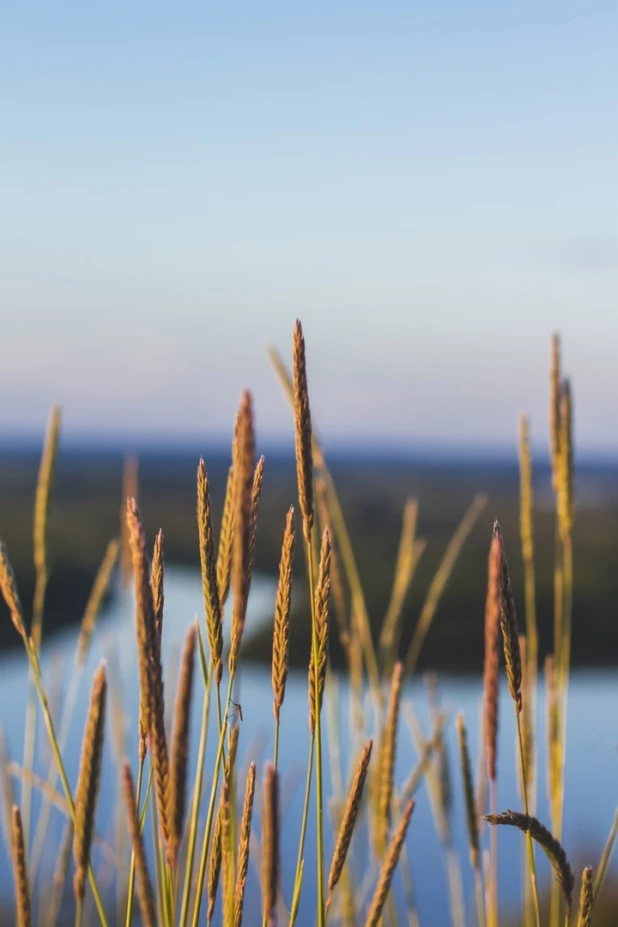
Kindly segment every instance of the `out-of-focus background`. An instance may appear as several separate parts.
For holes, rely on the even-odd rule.
[[[428,542],[404,605],[402,650],[409,641],[430,581],[452,534],[476,492],[489,499],[458,560],[421,655],[421,668],[439,670],[451,708],[468,705],[474,740],[482,661],[487,548],[493,518],[501,520],[517,599],[523,611],[523,577],[519,543],[517,441],[519,413],[531,417],[540,656],[552,649],[554,522],[548,451],[550,338],[558,330],[574,394],[577,512],[574,542],[573,708],[569,717],[572,799],[567,795],[567,835],[581,835],[577,849],[602,846],[616,805],[618,773],[615,726],[618,576],[618,311],[617,63],[618,10],[613,3],[573,1],[498,5],[478,0],[464,4],[246,3],[231,5],[22,4],[3,10],[0,32],[0,399],[0,535],[8,546],[27,615],[33,595],[32,530],[34,491],[46,421],[52,404],[61,402],[63,423],[50,518],[50,569],[43,651],[61,660],[71,637],[56,633],[79,620],[107,541],[119,533],[123,466],[136,459],[140,502],[149,539],[161,526],[180,632],[200,608],[194,474],[201,454],[208,465],[217,522],[221,511],[235,413],[243,387],[254,394],[259,452],[267,457],[257,546],[255,603],[244,649],[257,704],[268,705],[270,642],[274,584],[286,509],[296,500],[292,416],[265,351],[272,344],[289,360],[294,320],[304,320],[313,419],[325,448],[354,545],[375,634],[388,607],[405,500],[418,499],[418,534]],[[302,557],[298,557],[291,658],[305,674],[309,641]],[[9,679],[18,663],[16,634],[0,602],[0,644]],[[101,622],[113,631],[131,609],[118,583],[114,585]],[[577,764],[582,752],[596,761],[595,807],[590,807],[590,779]],[[15,705],[19,696],[0,681],[3,705]],[[331,657],[336,668],[342,655],[335,638]]]

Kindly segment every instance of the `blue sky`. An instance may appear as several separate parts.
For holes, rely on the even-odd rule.
[[[290,418],[264,354],[270,341],[289,354],[294,319],[301,316],[307,337],[314,418],[329,441],[366,440],[374,443],[514,446],[518,412],[530,412],[535,443],[545,449],[549,345],[553,329],[563,334],[565,363],[574,381],[577,441],[581,449],[618,451],[617,409],[618,161],[618,6],[612,2],[432,3],[264,3],[228,4],[16,4],[2,12],[0,34],[0,434],[38,432],[53,401],[63,401],[67,431],[75,435],[196,437],[228,435],[242,387],[255,392],[259,431],[264,440],[290,436]]]

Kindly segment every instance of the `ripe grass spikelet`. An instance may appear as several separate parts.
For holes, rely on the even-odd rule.
[[[176,864],[182,838],[185,814],[190,722],[194,671],[194,660],[196,641],[196,630],[193,625],[187,633],[182,661],[176,701],[169,783],[169,810],[168,815],[170,834],[168,849],[168,860],[171,866]]]
[[[583,869],[577,927],[591,927],[592,922],[593,896],[593,880],[591,867],[588,866]]]
[[[494,537],[498,539],[500,560],[499,587],[500,613],[500,622],[502,634],[509,692],[515,704],[517,713],[521,713],[522,705],[522,695],[521,691],[522,677],[522,668],[517,619],[508,566],[506,558],[502,536],[497,520],[493,529]]]
[[[522,665],[522,711],[521,715],[522,727],[522,741],[527,787],[530,792],[532,784],[532,774],[534,762],[534,735],[532,727],[531,693],[530,689],[528,668],[527,641],[526,635],[520,633],[519,642]],[[521,773],[521,759],[517,759],[520,770],[520,789],[523,789]]]
[[[128,499],[138,499],[138,461],[136,457],[131,456],[126,458],[123,465],[120,522],[120,568],[122,588],[126,590],[130,584],[133,566],[129,527],[126,516],[127,503]]]
[[[243,396],[239,414],[238,432],[234,455],[235,485],[234,531],[232,571],[232,583],[234,595],[234,601],[229,660],[230,673],[234,672],[244,629],[250,580],[249,575],[251,553],[252,521],[252,499],[254,474],[255,440],[251,394],[247,391]]]
[[[109,587],[112,573],[118,557],[119,542],[115,539],[109,542],[103,559],[100,565],[83,615],[76,653],[76,661],[78,666],[83,667],[87,654],[89,645],[101,605]]]
[[[554,658],[552,654],[548,654],[545,659],[544,666],[544,672],[546,692],[547,718],[547,762],[548,778],[547,783],[549,800],[556,794],[557,751],[559,750],[559,727],[557,689],[554,664]]]
[[[249,860],[250,841],[256,773],[256,765],[252,762],[248,770],[240,832],[238,852],[237,873],[234,901],[234,927],[241,927],[243,913],[244,899]]]
[[[48,575],[48,527],[51,493],[57,454],[61,423],[61,409],[56,405],[52,410],[47,430],[37,481],[34,514],[34,561],[36,573],[36,583],[33,610],[32,636],[34,648],[38,652],[41,640],[43,611],[43,603]]]
[[[252,487],[251,506],[251,530],[248,577],[250,583],[252,575],[257,532],[259,509],[263,483],[265,459],[261,456],[255,468]]]
[[[552,480],[554,488],[557,492],[558,480],[558,472],[561,449],[560,444],[560,403],[561,383],[560,340],[558,335],[554,334],[552,340],[552,356],[550,374],[550,450],[552,470]]]
[[[560,395],[560,452],[557,476],[557,505],[561,536],[564,541],[571,536],[573,525],[574,505],[573,451],[572,428],[572,404],[570,384],[566,379],[562,385]]]
[[[369,740],[365,746],[360,756],[343,814],[332,859],[328,882],[328,894],[327,907],[331,904],[334,890],[341,876],[351,841],[355,824],[359,814],[366,779],[374,741]]]
[[[208,477],[203,459],[200,459],[197,474],[197,513],[202,587],[207,630],[215,681],[219,686],[222,676],[222,652],[223,648],[222,615],[218,582]]]
[[[532,519],[533,505],[532,472],[529,438],[529,427],[527,417],[522,415],[520,419],[520,438],[519,447],[520,469],[520,532],[523,558],[525,562],[533,561],[534,549],[533,521]]]
[[[295,533],[294,516],[294,510],[292,506],[287,514],[279,567],[279,577],[276,598],[273,632],[272,664],[271,669],[274,700],[273,708],[275,720],[279,720],[280,710],[284,700],[288,666],[291,599],[292,591],[292,575]]]
[[[163,542],[163,533],[160,529],[156,537],[153,552],[151,572],[151,584],[153,607],[154,622],[159,649],[160,650],[161,645],[163,622],[164,596],[164,565]]]
[[[518,812],[509,810],[499,814],[487,815],[483,818],[492,825],[506,825],[516,827],[525,833],[529,833],[544,851],[550,861],[557,879],[562,888],[566,902],[567,911],[570,915],[572,902],[572,895],[574,884],[574,877],[564,849],[556,838],[535,817]]]
[[[467,741],[467,736],[464,717],[460,714],[456,720],[460,757],[460,762],[464,787],[464,794],[471,864],[473,869],[478,870],[480,865],[479,848],[479,826],[475,800],[473,779]]]
[[[415,803],[414,799],[411,799],[405,809],[399,824],[390,842],[381,870],[377,885],[370,906],[366,921],[366,927],[377,927],[380,921],[384,905],[406,836]]]
[[[132,555],[132,567],[135,580],[136,614],[136,626],[140,683],[140,727],[144,735],[150,732],[151,720],[152,684],[150,674],[150,653],[156,638],[151,584],[147,550],[139,510],[135,499],[127,499],[127,520],[129,539]]]
[[[148,867],[138,813],[132,775],[129,765],[125,762],[122,769],[122,783],[127,815],[128,829],[131,840],[137,878],[137,889],[139,906],[144,927],[156,927],[157,917],[153,889]]]
[[[225,605],[229,592],[231,575],[234,514],[234,470],[231,466],[228,472],[219,540],[217,559],[217,580],[221,609]]]
[[[89,711],[83,738],[79,773],[75,799],[75,823],[73,849],[75,863],[74,890],[76,900],[83,902],[93,836],[96,805],[99,787],[104,735],[106,693],[107,687],[105,668],[103,663],[94,674]]]
[[[12,848],[14,872],[16,891],[16,903],[17,923],[18,927],[31,927],[31,910],[30,893],[26,859],[26,855],[21,815],[18,805],[13,805],[12,810]]]
[[[380,783],[378,819],[379,825],[378,845],[383,853],[387,843],[394,785],[394,774],[397,740],[397,733],[403,672],[403,664],[399,662],[394,666],[384,736],[380,752]]]
[[[331,553],[331,595],[342,649],[349,663],[351,658],[350,649],[351,645],[348,613],[340,564],[337,550],[333,542]],[[315,483],[315,489],[317,508],[322,532],[327,528],[334,539],[328,507],[325,480],[322,474],[316,472]]]
[[[14,573],[9,560],[6,545],[0,540],[0,590],[10,612],[12,622],[20,636],[25,640],[26,636],[21,603],[18,592]]]
[[[301,322],[297,320],[294,332],[293,345],[293,381],[295,425],[296,463],[299,499],[303,522],[303,532],[307,544],[311,544],[311,533],[314,519],[313,484],[312,430],[307,380],[305,346]]]
[[[317,667],[312,652],[309,669],[309,725],[311,734],[315,730],[316,714],[321,711],[322,699],[326,676],[328,655],[330,596],[330,577],[331,547],[329,530],[325,529],[322,538],[318,575],[315,591],[315,615],[317,646]],[[316,672],[317,674],[318,704],[316,709]]]
[[[222,851],[221,838],[221,807],[219,807],[215,823],[210,853],[207,888],[207,921],[210,925],[213,917],[219,881],[221,866]]]
[[[499,594],[500,572],[500,542],[494,534],[491,542],[488,561],[488,579],[485,616],[484,689],[484,720],[483,724],[485,740],[488,777],[492,782],[496,780],[498,719],[499,675],[500,631],[500,609]]]
[[[232,924],[233,920],[234,892],[234,852],[231,829],[231,786],[230,777],[226,775],[223,782],[221,796],[220,816],[221,820],[221,854],[222,884],[223,924]]]
[[[278,776],[272,764],[268,763],[266,767],[263,788],[262,827],[262,886],[263,916],[269,927],[274,927],[275,921],[275,909],[277,901],[279,881],[279,801]]]

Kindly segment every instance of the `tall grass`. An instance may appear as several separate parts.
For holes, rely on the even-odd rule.
[[[429,688],[434,728],[426,738],[410,704],[407,688],[455,563],[487,500],[476,496],[448,545],[427,594],[406,652],[401,651],[403,606],[426,542],[417,535],[418,502],[407,501],[391,596],[376,649],[352,543],[334,483],[312,424],[304,336],[299,322],[294,330],[292,377],[278,354],[271,354],[295,419],[298,497],[311,620],[308,660],[308,762],[302,818],[298,819],[295,878],[282,881],[281,818],[285,803],[278,748],[290,724],[285,697],[291,624],[295,518],[291,507],[285,521],[273,626],[273,759],[260,776],[253,760],[241,778],[238,763],[239,740],[246,737],[241,708],[231,699],[239,667],[257,534],[264,459],[256,462],[252,395],[244,392],[237,417],[220,534],[215,538],[206,463],[200,459],[197,472],[197,534],[205,614],[187,634],[178,679],[172,732],[167,724],[161,630],[165,612],[163,533],[158,532],[151,557],[137,501],[137,466],[132,461],[125,470],[120,543],[110,544],[85,614],[58,732],[52,714],[39,658],[48,570],[47,524],[59,422],[55,412],[42,460],[35,519],[36,597],[32,627],[27,631],[7,549],[0,542],[0,589],[24,648],[53,758],[45,776],[37,776],[34,765],[36,711],[32,699],[27,709],[25,760],[20,768],[23,814],[12,804],[8,757],[2,756],[3,793],[13,824],[5,833],[15,870],[17,922],[31,924],[33,900],[47,897],[38,863],[50,843],[48,824],[52,804],[60,808],[67,822],[50,899],[39,920],[49,925],[68,922],[62,896],[74,856],[74,899],[69,919],[82,925],[94,901],[93,922],[109,925],[119,907],[126,927],[135,922],[172,927],[215,922],[238,927],[243,923],[332,924],[419,924],[407,837],[418,787],[426,781],[444,857],[453,927],[471,923],[461,888],[461,863],[451,834],[452,792],[457,787],[465,805],[477,927],[498,927],[511,912],[501,910],[497,879],[498,831],[509,824],[523,831],[529,872],[524,884],[522,911],[525,924],[570,925],[575,879],[562,841],[566,728],[573,594],[572,539],[575,512],[571,389],[561,374],[557,339],[553,347],[550,429],[556,512],[556,543],[554,652],[546,661],[549,697],[548,781],[551,828],[535,818],[539,778],[537,698],[538,642],[535,596],[533,474],[526,419],[520,433],[522,559],[524,565],[526,638],[520,637],[504,544],[497,522],[490,538],[485,619],[484,733],[478,792],[490,781],[491,814],[476,794],[463,715],[458,716],[459,774],[453,783],[443,735],[450,722],[440,708],[435,683]],[[110,856],[118,877],[106,888],[96,813],[107,693],[113,682],[102,665],[95,674],[76,791],[71,788],[62,757],[75,708],[77,688],[95,621],[119,551],[123,582],[133,582],[140,695],[138,716],[128,719],[140,736],[137,757],[123,756],[123,733],[115,733],[118,797],[131,858],[127,882],[121,876],[123,856]],[[329,666],[329,636],[339,633],[351,684],[350,753],[340,750],[336,684]],[[501,639],[518,736],[512,757],[498,757],[498,684]],[[584,869],[578,924],[591,924],[618,830],[617,817],[596,870]],[[522,810],[498,810],[497,785],[502,761],[513,763],[520,775]],[[420,760],[403,783],[396,776],[402,717],[410,723]],[[555,873],[548,918],[539,901],[534,847],[548,854]],[[195,700],[203,702],[195,768],[189,766],[190,717]],[[249,910],[244,894],[251,866],[261,882],[262,904]],[[33,785],[44,793],[33,839],[30,830]],[[225,655],[223,627],[229,592],[233,592],[229,651]],[[304,884],[307,854],[316,862],[315,896]],[[404,885],[405,915],[391,889],[398,868]],[[312,799],[316,810],[315,847],[305,845]],[[330,761],[335,794],[329,799],[323,765]],[[209,731],[211,699],[216,705],[216,730]],[[215,742],[214,763],[207,765],[207,741]],[[327,742],[324,702],[333,721]],[[333,833],[326,834],[332,807]],[[65,796],[55,790],[58,777]]]

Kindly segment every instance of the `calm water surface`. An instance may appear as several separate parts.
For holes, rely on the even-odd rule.
[[[618,801],[618,671],[598,673],[578,673],[573,676],[569,704],[565,831],[564,842],[574,867],[580,870],[585,861],[595,867]],[[100,660],[106,658],[115,690],[125,710],[124,749],[136,769],[137,672],[135,654],[132,594],[119,594],[100,621],[93,640],[86,671],[80,685],[77,707],[64,755],[71,783],[76,781],[81,737],[92,673]],[[280,766],[282,773],[282,868],[284,892],[288,904],[295,866],[308,746],[306,673],[290,675],[282,715]],[[407,846],[422,924],[449,924],[448,894],[443,859],[425,786],[419,790]],[[470,924],[473,900],[453,720],[458,711],[465,713],[472,755],[476,757],[479,739],[480,679],[440,678],[441,700],[450,717],[447,738],[453,781],[453,841],[461,853],[461,867]],[[235,697],[243,706],[239,757],[242,776],[250,759],[256,759],[259,771],[272,753],[272,690],[268,670],[243,668]],[[183,635],[196,613],[203,614],[200,576],[191,570],[168,568],[166,575],[164,635],[169,708]],[[15,653],[0,660],[0,716],[12,758],[22,758],[28,668],[23,657]],[[501,690],[499,765],[499,804],[502,809],[520,807],[514,771],[515,725],[506,685]],[[43,661],[51,702],[57,704],[72,670],[76,634],[74,630],[59,635],[45,649]],[[346,682],[335,679],[324,709],[331,743],[338,744],[346,781],[350,742],[349,703]],[[499,853],[501,898],[506,906],[519,898],[523,844],[519,833],[501,832]],[[119,823],[115,814],[117,781],[109,725],[98,815],[98,831],[113,845]],[[254,579],[246,633],[272,617],[274,582],[259,576]],[[313,922],[314,852],[315,839],[314,818],[311,814],[307,837],[302,924]],[[402,784],[418,758],[407,730],[402,725],[397,756],[397,779]],[[541,755],[539,817],[548,821],[545,780],[545,696],[541,688],[539,712]],[[62,815],[54,810],[42,872],[52,873],[62,830]],[[408,685],[405,693],[427,731],[431,728],[424,686],[419,681]],[[363,873],[368,858],[367,835],[361,829],[356,836],[354,862]],[[201,678],[198,673],[193,718],[193,769],[201,715]],[[256,869],[250,867],[248,886],[248,912],[260,901]],[[9,867],[4,859],[0,871],[0,891],[6,896],[13,890]],[[41,731],[37,771],[44,772],[49,761],[49,751]],[[99,855],[103,888],[113,876]],[[541,880],[549,880],[549,867],[544,858],[539,859]],[[217,745],[212,735],[208,747],[211,767]],[[325,763],[327,787],[331,794],[331,768]],[[327,849],[330,857],[330,831],[327,825]],[[371,728],[371,711],[368,705],[366,717]]]

